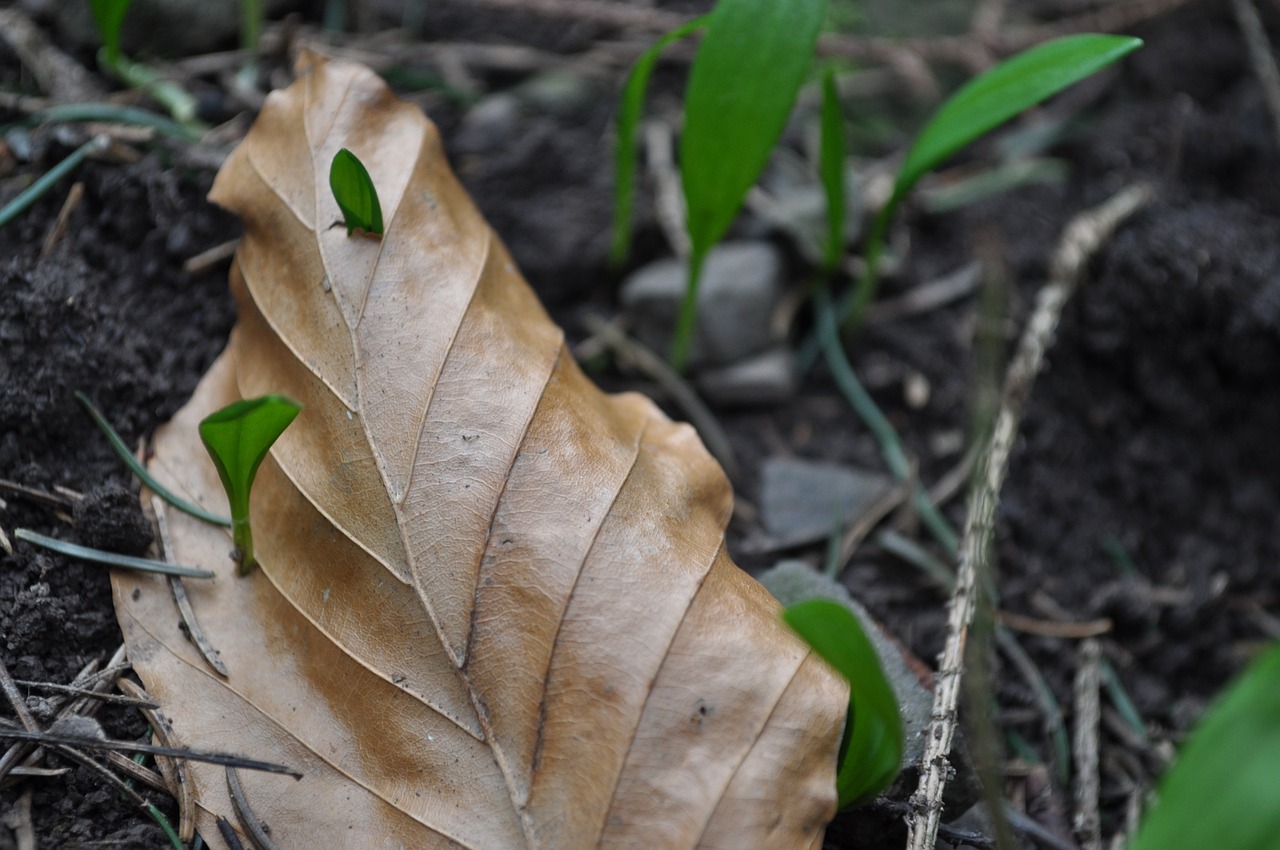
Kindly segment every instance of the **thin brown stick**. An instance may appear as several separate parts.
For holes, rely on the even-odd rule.
[[[196,826],[194,792],[187,773],[186,764],[183,760],[166,756],[155,756],[156,765],[168,786],[168,792],[178,801],[179,819],[178,834],[182,841],[189,842],[194,838]],[[178,743],[171,737],[169,724],[157,709],[143,708],[142,712],[150,725],[153,738],[163,746],[176,749]],[[145,699],[147,695],[144,689],[130,679],[122,678],[117,684],[121,691],[135,698]]]
[[[122,773],[134,780],[163,793],[169,793],[166,783],[161,775],[118,752],[110,751],[106,755],[106,761]]]
[[[1008,611],[1002,610],[997,613],[1000,622],[1014,631],[1052,638],[1077,639],[1096,637],[1111,631],[1113,627],[1112,620],[1105,618],[1080,622],[1068,622],[1038,619]]]
[[[190,274],[200,274],[210,270],[219,264],[232,258],[235,253],[240,241],[238,237],[212,247],[187,259],[183,264],[184,271]]]
[[[107,693],[93,689],[47,682],[39,682],[27,680],[14,680],[16,684],[35,690],[88,698],[92,700],[125,706],[143,708],[156,708],[158,704],[148,700]]]
[[[44,31],[16,3],[9,8],[0,10],[0,33],[35,79],[37,84],[53,101],[66,103],[99,100],[106,94],[88,71],[77,61],[59,49],[49,40]]]
[[[84,195],[84,184],[78,180],[71,187],[53,225],[47,235],[43,243],[40,256],[45,259],[51,254],[66,233],[70,223],[71,216],[79,205]]]
[[[36,850],[36,839],[31,810],[33,794],[32,790],[28,787],[19,798],[17,804],[11,809],[0,815],[0,823],[13,831],[16,845],[15,850]]]
[[[1280,69],[1258,12],[1251,0],[1232,0],[1233,12],[1241,31],[1254,72],[1262,88],[1266,105],[1271,117],[1278,147],[1280,144]]]
[[[966,643],[976,604],[976,578],[990,553],[996,506],[1024,405],[1052,340],[1065,303],[1078,284],[1086,262],[1118,226],[1151,198],[1152,189],[1139,185],[1124,189],[1105,203],[1076,217],[1066,228],[1052,263],[1050,281],[1043,287],[1007,373],[1000,407],[981,467],[982,472],[971,493],[954,593],[949,606],[947,641],[941,659],[930,726],[921,765],[920,785],[912,798],[913,815],[907,818],[909,850],[927,850],[934,846],[942,809],[942,795],[951,769],[948,760],[955,733]]]
[[[188,637],[193,643],[207,663],[220,675],[225,678],[229,675],[228,670],[221,658],[220,653],[208,639],[197,619],[180,576],[169,576],[169,585]],[[163,560],[172,563],[175,557],[169,534],[165,504],[158,496],[152,495],[151,500],[152,511],[159,531]]]
[[[226,771],[226,783],[236,816],[256,850],[278,850],[277,846],[268,833],[267,825],[255,815],[245,796],[234,768],[227,766]]]
[[[1074,829],[1082,850],[1102,850],[1101,825],[1099,810],[1100,777],[1099,758],[1099,731],[1101,715],[1100,692],[1101,677],[1100,666],[1101,650],[1097,639],[1087,638],[1080,645],[1078,666],[1074,682],[1075,704],[1075,720],[1073,740],[1073,760],[1076,767]]]
[[[37,732],[39,728],[15,682],[4,663],[0,657],[0,690],[9,701],[23,727],[30,732]]]

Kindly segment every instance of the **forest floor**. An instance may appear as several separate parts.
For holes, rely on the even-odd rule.
[[[1118,835],[1203,707],[1264,643],[1280,635],[1280,298],[1280,147],[1274,118],[1229,2],[1103,3],[1100,21],[1144,38],[1145,48],[970,151],[929,183],[896,228],[897,265],[880,297],[909,309],[882,312],[850,350],[852,362],[900,434],[924,484],[964,477],[973,403],[984,376],[975,340],[996,312],[995,337],[1013,344],[1070,219],[1134,183],[1154,186],[1155,198],[1102,245],[1065,311],[1057,338],[1031,393],[996,518],[998,612],[1027,655],[991,654],[996,722],[1006,743],[1000,791],[1013,809],[1052,837],[1023,834],[1028,846],[1075,847],[1076,777],[1062,748],[1074,721],[1083,638],[1095,638],[1116,679],[1102,707],[1099,808],[1103,838]],[[145,548],[135,484],[74,398],[78,390],[92,397],[132,447],[176,412],[225,343],[235,317],[226,282],[228,257],[191,260],[237,238],[239,223],[204,200],[220,162],[253,116],[228,84],[238,66],[234,31],[196,56],[170,57],[221,129],[201,145],[119,132],[109,154],[89,159],[0,232],[0,480],[0,525],[14,551],[0,553],[0,657],[15,681],[69,683],[92,661],[105,662],[121,644],[106,571],[12,539],[17,527],[114,550]],[[325,37],[308,11],[268,32],[281,51],[303,38],[379,62],[378,69],[438,124],[455,170],[572,343],[591,337],[590,317],[616,317],[618,276],[608,265],[614,102],[629,63],[667,24],[708,4],[588,4],[607,11],[585,17],[573,2],[517,11],[512,3],[427,3],[407,30],[394,2],[369,3],[348,35]],[[1088,3],[1042,0],[995,26],[946,39],[932,34],[877,52],[853,35],[836,50],[863,50],[846,107],[858,132],[860,168],[882,171],[944,91],[969,72],[943,44],[966,44],[970,58],[1028,31],[1065,32]],[[734,485],[744,506],[760,503],[761,464],[778,456],[881,471],[878,449],[821,367],[783,403],[712,408],[740,466]],[[15,831],[27,810],[39,848],[168,847],[161,830],[92,771],[50,755],[59,776],[9,777],[0,793],[0,849],[23,846]],[[845,567],[840,579],[918,658],[934,662],[946,637],[946,593],[874,534]],[[90,138],[83,125],[19,125],[40,99],[60,96],[2,39],[0,46],[0,203]],[[928,206],[961,178],[1019,160],[1014,144],[1038,137],[1044,176],[942,212]],[[902,847],[901,824],[883,808],[842,814],[827,832],[829,848]],[[678,124],[678,99],[691,52],[676,50],[659,68],[649,113],[669,127]],[[669,253],[647,183],[639,196],[636,267]],[[811,272],[787,235],[748,211],[734,233],[773,241],[786,255],[796,292]],[[729,552],[755,572],[781,558],[752,548],[761,528],[748,508],[729,527]],[[38,14],[35,28],[105,91],[90,47]],[[609,364],[595,375],[607,389],[641,389],[684,418],[651,377]],[[942,278],[977,263],[976,287],[934,306],[917,297]],[[141,739],[147,723],[135,710],[106,706],[98,716],[112,736]],[[918,550],[942,554],[902,510],[885,521]],[[811,103],[783,140],[791,160],[805,162]],[[279,52],[262,63],[268,86],[288,80],[288,64]],[[943,506],[953,524],[964,524],[963,486]],[[1279,44],[1280,14],[1271,2],[1259,11]],[[785,553],[821,565],[825,543]],[[804,339],[809,317],[800,311],[790,339]],[[51,495],[53,503],[33,500],[9,484]],[[36,698],[33,713],[48,720],[55,709]],[[998,291],[1004,304],[985,308],[982,293]]]

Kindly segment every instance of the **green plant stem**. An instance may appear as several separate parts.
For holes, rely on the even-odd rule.
[[[74,395],[107,438],[110,445],[135,476],[146,486],[170,505],[192,516],[210,523],[226,527],[231,526],[231,520],[207,511],[180,498],[156,481],[143,464],[131,453],[121,437],[103,415],[82,392],[76,391]]]
[[[698,307],[697,299],[701,275],[707,251],[694,249],[689,256],[688,281],[685,293],[681,303],[668,356],[668,361],[672,369],[679,375],[685,372],[692,344],[697,317]]]
[[[899,481],[907,481],[910,476],[910,465],[895,430],[857,378],[841,347],[837,332],[834,312],[826,286],[819,286],[814,294],[814,302],[817,312],[817,325],[818,339],[834,379],[856,413],[876,439],[882,456],[891,474]],[[954,529],[933,503],[926,491],[917,484],[914,488],[913,503],[922,521],[939,544],[953,559],[958,553],[959,538]]]
[[[83,144],[29,186],[0,210],[0,227],[4,227],[33,204],[58,182],[81,164],[87,156],[105,149],[108,143],[107,136],[99,135]]]
[[[112,58],[104,50],[99,53],[99,61],[103,69],[128,86],[145,90],[149,96],[166,109],[176,121],[195,130],[203,131],[207,128],[197,120],[197,100],[179,84],[162,76],[157,70],[145,64],[134,62],[122,55]]]
[[[237,565],[237,574],[241,577],[248,576],[256,565],[253,547],[253,540],[251,528],[246,509],[243,515],[233,520],[232,525],[233,538],[235,546],[233,557]]]
[[[255,53],[258,48],[265,15],[263,0],[239,0],[241,12],[240,31],[242,48]]]

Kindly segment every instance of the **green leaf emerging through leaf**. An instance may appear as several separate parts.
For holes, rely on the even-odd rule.
[[[103,41],[106,60],[110,64],[118,63],[121,57],[120,38],[124,19],[132,0],[88,0],[95,25]]]
[[[848,609],[830,600],[816,599],[791,605],[782,614],[784,621],[811,646],[813,650],[848,680],[850,687],[850,704],[837,770],[837,786],[840,808],[868,801],[890,784],[899,771],[903,749],[903,730],[896,698],[882,671],[876,651],[858,621]]]
[[[348,149],[342,147],[333,159],[330,172],[330,186],[338,205],[342,212],[349,237],[357,228],[370,235],[382,236],[384,230],[383,218],[377,193],[367,170],[361,161]]]
[[[208,416],[199,424],[199,434],[213,460],[227,494],[231,510],[233,537],[236,549],[233,553],[241,576],[248,574],[255,565],[249,516],[250,491],[257,471],[271,446],[300,412],[302,406],[282,396],[272,395],[259,398],[238,401]]]
[[[1212,847],[1216,850],[1274,850],[1280,840],[1280,784],[1276,780],[1280,756],[1280,646],[1269,649],[1209,708],[1160,785],[1157,804],[1143,822],[1129,850],[1157,850]]]

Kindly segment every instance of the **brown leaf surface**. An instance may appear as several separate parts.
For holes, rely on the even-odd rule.
[[[234,578],[226,531],[169,511],[175,560],[217,570],[216,581],[187,584],[198,618],[231,673],[217,677],[183,635],[169,589],[161,579],[117,573],[114,598],[133,662],[182,744],[283,762],[306,773],[303,779],[240,772],[247,798],[282,848],[817,848],[835,804],[834,763],[848,697],[844,684],[779,623],[777,602],[728,560],[722,537],[733,499],[725,477],[688,426],[673,424],[639,395],[604,396],[580,373],[553,324],[445,163],[436,128],[363,66],[306,56],[294,86],[271,95],[255,127],[221,171],[210,198],[242,216],[246,230],[231,277],[241,316],[228,347],[188,404],[156,435],[154,473],[210,508],[227,510],[216,474],[195,432],[200,417],[237,398],[283,391],[306,405],[261,468],[251,502],[259,570],[247,579]],[[360,156],[378,188],[387,225],[384,239],[348,237],[328,186],[328,164],[341,146]],[[202,835],[218,847],[213,815],[232,816],[221,769],[192,764]]]

